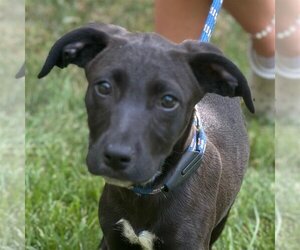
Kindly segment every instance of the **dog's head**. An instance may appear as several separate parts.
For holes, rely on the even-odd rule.
[[[40,73],[39,78],[46,76],[54,66],[63,68],[70,64],[74,64],[85,69],[88,85],[85,101],[88,115],[88,123],[90,131],[90,142],[87,163],[90,173],[101,175],[112,181],[117,180],[118,184],[128,185],[145,183],[160,173],[163,162],[171,153],[177,142],[181,140],[187,129],[192,117],[194,107],[206,93],[214,93],[228,97],[242,96],[250,111],[254,111],[251,95],[245,78],[235,65],[223,56],[220,51],[210,44],[193,41],[187,41],[179,45],[174,44],[153,33],[131,33],[117,26],[101,24],[91,24],[66,34],[54,44]]]

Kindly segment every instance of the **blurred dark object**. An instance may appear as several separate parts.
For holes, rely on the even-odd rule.
[[[25,63],[23,63],[22,67],[21,67],[15,77],[18,79],[24,77],[25,75]]]

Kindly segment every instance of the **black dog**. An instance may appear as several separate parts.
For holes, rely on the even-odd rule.
[[[70,32],[57,41],[52,48],[41,72],[39,78],[46,76],[55,65],[61,68],[74,64],[85,69],[88,85],[85,101],[88,115],[88,122],[90,133],[87,163],[90,172],[105,177],[106,183],[100,202],[99,217],[104,236],[99,249],[119,250],[130,249],[164,249],[171,250],[182,249],[189,250],[209,249],[221,233],[230,209],[240,188],[247,164],[249,153],[248,141],[240,106],[240,98],[230,98],[241,96],[250,111],[254,112],[250,91],[244,76],[232,62],[225,58],[219,50],[210,44],[193,41],[186,41],[178,45],[172,43],[153,33],[131,33],[122,28],[113,25],[91,24]],[[188,149],[194,139],[195,149]]]

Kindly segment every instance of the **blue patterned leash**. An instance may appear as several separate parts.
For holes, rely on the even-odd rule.
[[[201,35],[199,39],[200,42],[209,42],[209,41],[214,30],[217,18],[222,6],[223,0],[213,0],[209,13],[207,18]]]

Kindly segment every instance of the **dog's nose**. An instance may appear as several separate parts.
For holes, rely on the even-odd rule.
[[[128,167],[132,160],[133,155],[133,151],[131,147],[129,146],[125,146],[109,144],[105,150],[104,153],[104,160],[105,164],[117,170],[117,169],[121,170],[126,168],[127,167]]]

